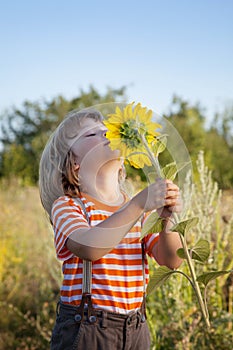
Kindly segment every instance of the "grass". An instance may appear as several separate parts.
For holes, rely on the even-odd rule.
[[[23,187],[16,181],[8,183],[5,181],[0,184],[0,196],[1,200],[0,221],[1,225],[0,234],[1,243],[0,248],[0,306],[1,310],[0,327],[0,350],[47,350],[55,317],[56,303],[58,299],[61,280],[60,263],[56,260],[54,247],[52,230],[41,206],[37,187]],[[191,288],[186,281],[180,276],[171,280],[148,297],[148,321],[150,328],[152,340],[152,349],[163,350],[175,349],[190,350],[203,350],[208,349],[229,350],[233,344],[232,315],[233,284],[232,277],[224,276],[212,283],[208,292],[212,327],[209,333],[204,329]],[[194,186],[190,216],[198,214],[201,220],[201,226],[196,229],[190,238],[190,242],[198,236],[206,237],[211,239],[211,257],[204,269],[232,268],[232,215],[233,209],[232,190],[222,194],[213,182],[207,168],[203,168],[203,161],[200,157],[199,172],[202,177]],[[203,187],[206,193],[203,197]],[[203,269],[203,265],[196,268]]]
[[[60,271],[60,266],[55,257],[52,232],[41,206],[37,188],[29,187],[19,187],[17,181],[6,186],[6,183],[2,184],[0,192],[2,207],[0,214],[1,229],[0,234],[1,241],[0,252],[1,259],[0,262],[0,304],[2,312],[6,317],[0,319],[0,349],[48,349],[48,344],[55,313],[55,301],[58,297],[59,287],[61,278]]]

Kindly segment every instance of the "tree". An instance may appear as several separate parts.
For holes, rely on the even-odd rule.
[[[214,180],[216,180],[221,188],[227,188],[232,187],[233,181],[233,172],[232,168],[233,160],[233,107],[224,109],[223,113],[216,115],[208,130],[205,127],[205,117],[202,109],[199,104],[192,106],[187,102],[176,96],[174,96],[171,104],[170,111],[166,117],[176,128],[183,139],[193,162],[196,161],[198,153],[204,149],[206,165],[212,170]]]
[[[221,113],[216,113],[211,126],[207,133],[205,145],[206,155],[208,162],[209,166],[212,170],[214,179],[217,180],[221,187],[222,188],[228,188],[233,186],[233,172],[232,168],[233,160],[233,105],[226,106]]]
[[[107,90],[104,94],[100,94],[93,86],[89,86],[89,91],[85,92],[81,90],[79,96],[75,97],[70,100],[65,99],[63,96],[59,96],[49,101],[35,102],[25,101],[21,110],[14,107],[1,116],[1,134],[0,141],[3,145],[0,154],[0,176],[9,178],[13,176],[18,177],[27,182],[34,184],[38,181],[38,172],[40,156],[48,138],[69,111],[76,109],[81,109],[98,104],[117,101],[117,99],[125,99],[125,87],[118,89],[107,88]]]
[[[183,139],[190,153],[191,157],[195,157],[204,146],[205,134],[205,125],[204,127],[205,119],[201,107],[197,104],[198,105],[191,106],[188,102],[183,100],[179,96],[174,96],[172,102],[170,109],[170,113],[165,116],[176,128],[179,133]]]
[[[233,103],[229,103],[224,107],[222,111],[215,114],[214,121],[212,127],[213,128],[217,130],[219,134],[223,136],[224,139],[231,149],[232,151],[233,149]]]

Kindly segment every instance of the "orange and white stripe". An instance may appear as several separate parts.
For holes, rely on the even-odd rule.
[[[126,313],[140,308],[143,296],[143,286],[142,255],[140,238],[141,224],[139,220],[130,231],[118,245],[110,252],[92,264],[92,296],[93,306],[100,309],[104,309],[111,312]],[[67,249],[66,244],[67,239],[76,229],[89,227],[86,217],[79,203],[67,196],[63,196],[55,201],[52,210],[52,219],[54,230],[54,239],[56,251],[58,259],[63,260],[63,282],[61,288],[60,294],[62,302],[76,305],[80,304],[82,293],[82,279],[83,261]],[[85,194],[81,198],[85,206],[90,221],[90,225],[94,226],[106,219],[120,207],[117,207],[105,205],[90,197]],[[145,237],[144,240],[146,253],[150,254],[152,248],[159,238],[159,234],[153,234]],[[147,259],[145,259],[145,269],[146,285],[148,282],[149,272]]]

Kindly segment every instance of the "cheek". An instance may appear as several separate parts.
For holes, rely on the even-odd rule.
[[[78,151],[78,159],[79,161],[83,161],[84,159],[88,160],[90,158],[94,157],[97,153],[99,149],[100,146],[98,142],[95,140],[90,139],[90,140],[84,142],[80,147]]]

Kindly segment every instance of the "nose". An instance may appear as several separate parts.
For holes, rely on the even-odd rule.
[[[107,130],[104,130],[102,134],[102,138],[104,143],[104,145],[106,145],[110,143],[109,139],[106,137]]]

